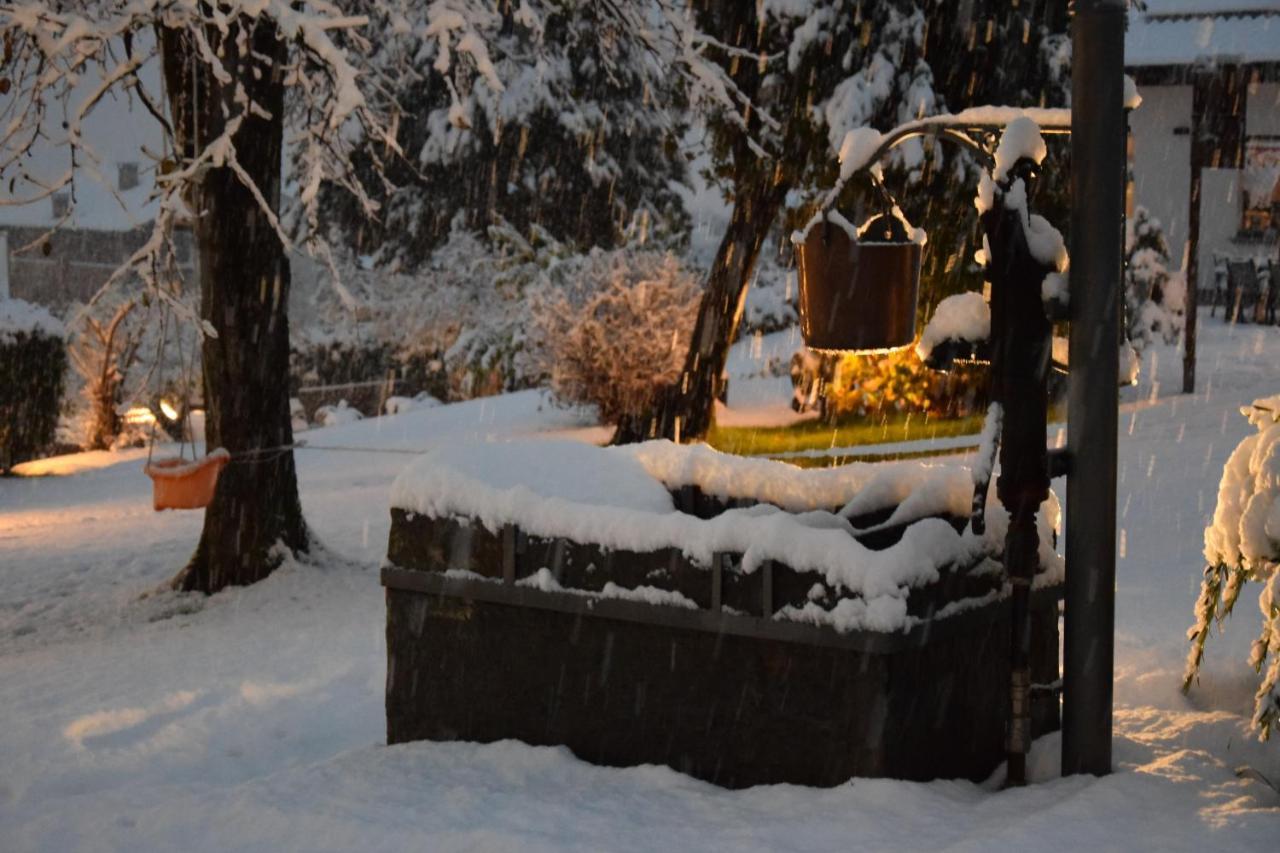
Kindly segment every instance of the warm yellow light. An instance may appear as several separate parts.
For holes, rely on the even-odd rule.
[[[127,424],[136,425],[150,425],[154,423],[156,419],[153,413],[149,408],[143,407],[132,407],[125,412],[124,416],[124,420]]]
[[[166,418],[175,421],[179,418],[179,413],[173,405],[169,401],[162,399],[159,404],[162,411]]]

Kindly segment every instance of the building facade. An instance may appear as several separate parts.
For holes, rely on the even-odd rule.
[[[1280,0],[1148,0],[1145,10],[1132,9],[1126,41],[1126,68],[1137,84],[1143,103],[1130,117],[1131,204],[1144,206],[1163,224],[1175,262],[1181,259],[1185,268],[1190,225],[1193,169],[1200,169],[1197,284],[1202,293],[1214,286],[1214,258],[1275,258],[1280,217],[1280,41]]]

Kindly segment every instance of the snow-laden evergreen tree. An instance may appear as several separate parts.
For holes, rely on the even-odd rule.
[[[807,219],[813,206],[835,183],[840,150],[848,132],[864,126],[883,131],[920,116],[978,105],[1057,106],[1064,104],[1069,48],[1065,0],[1042,0],[1022,3],[895,0],[871,4],[854,0],[724,3],[701,0],[690,5],[695,14],[687,38],[720,67],[728,82],[718,87],[693,87],[691,101],[706,112],[713,139],[715,174],[733,204],[733,213],[711,270],[689,353],[680,377],[636,439],[655,434],[688,440],[705,434],[746,290],[766,234],[790,202],[797,218]],[[980,276],[967,262],[979,240],[976,218],[956,215],[955,199],[970,197],[979,172],[969,155],[920,143],[902,146],[892,157],[887,181],[909,217],[931,232],[922,288],[925,304],[974,285]],[[860,220],[867,211],[866,180],[851,180],[838,204]]]
[[[1129,340],[1139,353],[1158,339],[1172,345],[1180,339],[1185,322],[1185,286],[1180,272],[1170,270],[1170,253],[1161,223],[1144,206],[1137,206],[1133,218],[1127,225],[1125,284],[1126,327]]]
[[[676,145],[682,126],[670,73],[610,5],[588,0],[570,0],[534,7],[528,3],[494,3],[492,33],[485,40],[490,73],[502,86],[480,85],[464,90],[433,69],[450,50],[429,29],[377,52],[375,61],[404,71],[387,97],[396,111],[395,140],[408,156],[386,168],[376,218],[363,217],[348,193],[337,192],[326,208],[326,222],[360,254],[372,255],[378,267],[407,271],[417,268],[455,231],[459,213],[466,228],[483,235],[490,225],[510,226],[528,236],[533,225],[555,240],[580,248],[611,247],[629,239],[672,238],[683,233],[687,221],[671,183],[682,179],[684,167]],[[359,151],[375,167],[384,139],[365,138]]]
[[[1249,663],[1261,675],[1252,720],[1264,740],[1280,725],[1280,395],[1257,400],[1240,411],[1258,431],[1241,440],[1224,467],[1212,524],[1206,528],[1204,555],[1207,563],[1195,612],[1196,621],[1187,634],[1193,645],[1187,659],[1183,690],[1189,690],[1201,667],[1205,643],[1215,622],[1219,627],[1230,615],[1247,580],[1261,584],[1258,603],[1262,616],[1262,631],[1251,647]]]

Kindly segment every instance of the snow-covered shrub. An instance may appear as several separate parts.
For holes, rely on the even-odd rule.
[[[134,310],[139,308],[138,300],[125,298],[112,305],[95,306],[96,311],[84,314],[70,341],[69,351],[72,365],[80,381],[80,404],[77,408],[80,445],[87,449],[106,449],[114,446],[127,424],[120,410],[124,401],[126,380],[139,357],[146,324],[138,318],[145,312]]]
[[[397,415],[420,409],[432,408],[441,405],[441,401],[424,391],[412,397],[394,396],[388,397],[383,406],[383,413],[387,415]]]
[[[314,419],[315,424],[322,427],[339,426],[360,421],[363,417],[360,411],[350,406],[346,400],[342,399],[337,404],[320,406],[316,411]]]
[[[700,292],[696,280],[673,255],[641,250],[622,249],[607,252],[595,250],[580,260],[570,287],[546,290],[532,304],[534,346],[529,350],[532,362],[546,377],[555,396],[567,404],[595,404],[604,422],[618,424],[651,408],[659,392],[676,380],[692,333]]]
[[[1246,580],[1261,584],[1259,603],[1264,627],[1252,646],[1249,663],[1262,675],[1252,720],[1265,740],[1280,722],[1280,570],[1280,448],[1280,395],[1257,400],[1240,410],[1258,430],[1240,442],[1224,466],[1212,525],[1206,528],[1204,555],[1207,563],[1195,612],[1196,623],[1187,634],[1192,643],[1184,678],[1184,691],[1188,689],[1200,669],[1205,643],[1214,621],[1220,625],[1230,615]]]
[[[451,237],[411,274],[368,269],[349,263],[341,271],[347,294],[322,292],[319,323],[294,334],[292,375],[297,386],[383,380],[391,375],[400,380],[400,390],[410,393],[426,392],[439,399],[464,399],[528,387],[533,381],[524,354],[528,301],[534,292],[561,284],[576,263],[569,249],[536,227],[526,237],[507,225],[493,226],[484,236],[464,229],[457,219]]]
[[[433,27],[414,28],[380,46],[369,64],[390,71],[396,85],[383,93],[401,119],[392,131],[406,158],[386,158],[387,139],[378,134],[358,141],[356,159],[386,160],[387,183],[371,181],[370,191],[380,206],[375,220],[363,214],[357,199],[337,185],[323,188],[324,215],[339,239],[376,258],[376,266],[417,272],[449,238],[459,215],[475,231],[509,222],[524,234],[536,226],[575,248],[614,247],[638,239],[666,239],[687,232],[687,218],[672,184],[682,178],[686,167],[675,143],[682,130],[684,111],[669,108],[682,78],[654,60],[652,35],[627,31],[611,4],[577,1],[539,4],[462,4],[467,16],[482,15],[491,28],[471,30],[450,52],[450,18],[464,18],[456,3],[430,3]],[[446,86],[430,69],[451,64],[477,68],[503,85]]]
[[[1158,338],[1172,345],[1180,339],[1185,323],[1185,280],[1181,272],[1170,270],[1170,254],[1161,223],[1140,205],[1128,225],[1125,279],[1125,302],[1128,338],[1140,353]]]
[[[61,323],[44,309],[21,300],[0,300],[0,472],[6,471],[14,465],[34,457],[52,443],[57,428],[66,362],[64,331]]]

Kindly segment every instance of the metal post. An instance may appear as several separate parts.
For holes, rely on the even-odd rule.
[[[1111,769],[1112,695],[1113,678],[1119,314],[1122,263],[1125,148],[1125,116],[1123,102],[1125,0],[1076,0],[1073,27],[1072,110],[1071,310],[1068,439],[1071,467],[1067,488],[1062,773],[1107,774]]]
[[[1038,171],[1031,160],[1021,160],[1011,169],[998,203],[981,216],[991,254],[986,275],[991,284],[991,397],[1001,408],[1000,474],[996,493],[1010,516],[1004,551],[1004,565],[1011,587],[1010,697],[1006,786],[1026,784],[1026,757],[1031,744],[1031,650],[1030,591],[1039,564],[1036,512],[1048,495],[1050,486],[1048,457],[1046,449],[1047,381],[1050,367],[1052,326],[1041,299],[1041,284],[1052,267],[1037,259],[1029,248],[1021,212],[1004,208],[1008,185],[1021,180],[1029,205],[1035,194]]]

